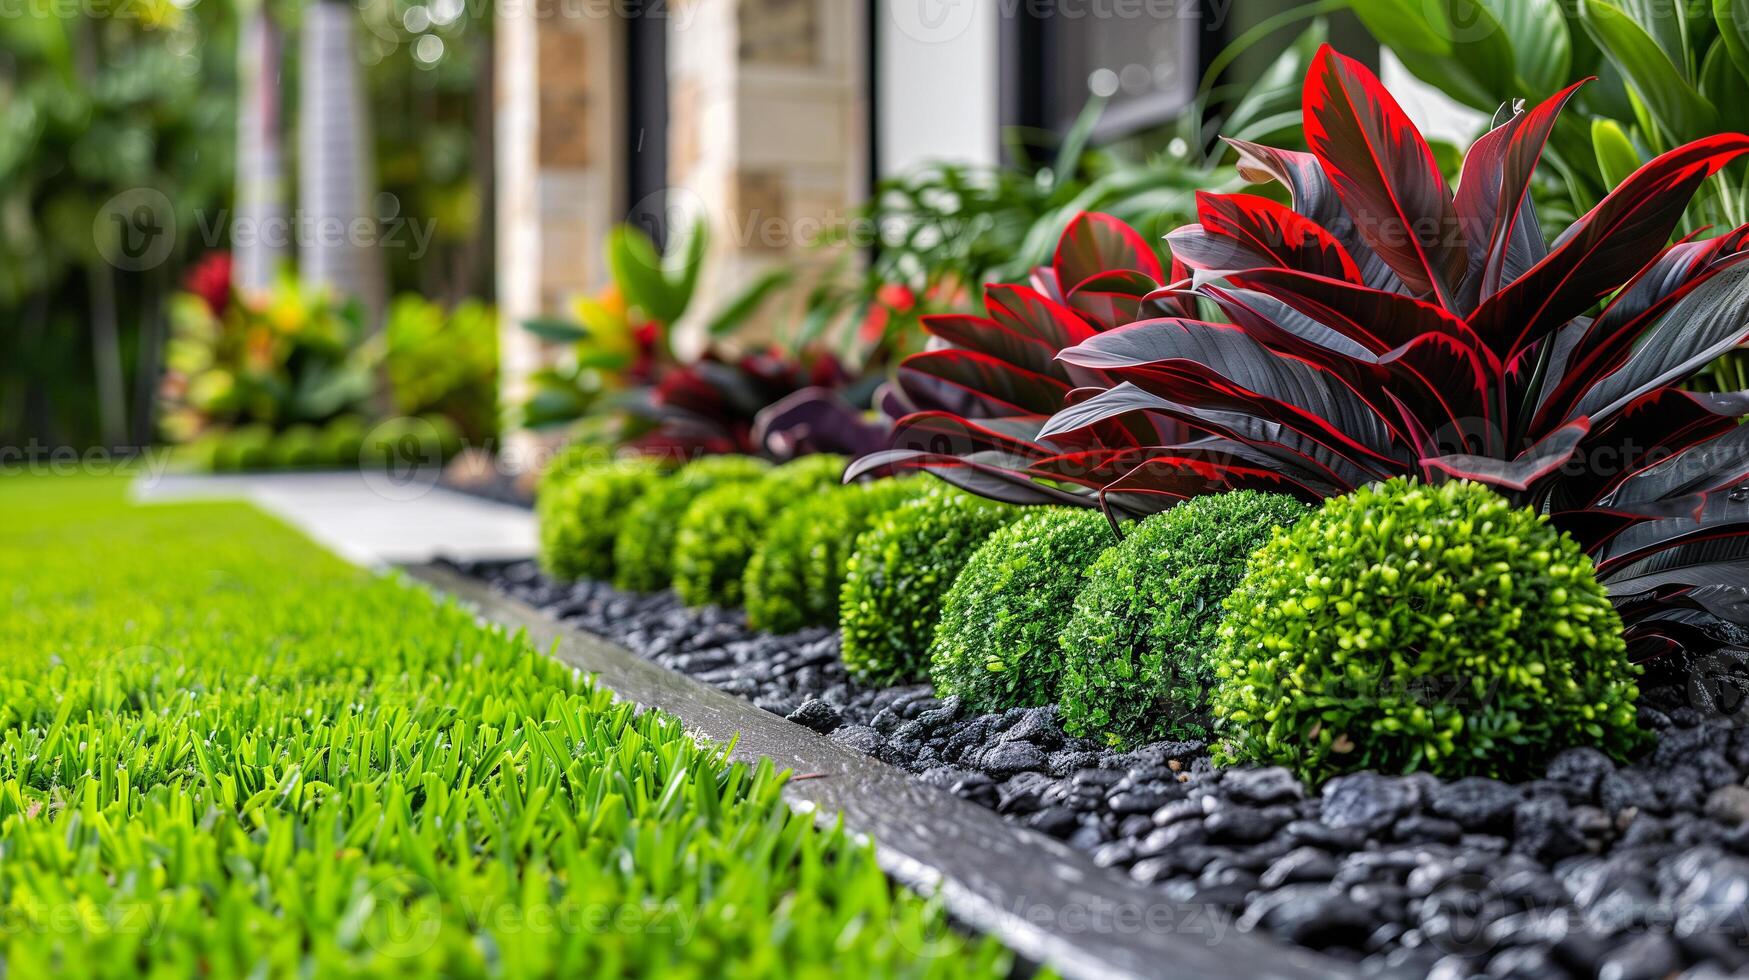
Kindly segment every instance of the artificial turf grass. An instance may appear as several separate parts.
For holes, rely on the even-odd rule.
[[[9,975],[371,975],[520,976],[575,973],[725,976],[1004,973],[1009,957],[990,941],[944,941],[939,907],[890,885],[866,847],[787,809],[771,766],[736,766],[688,739],[674,719],[625,706],[557,662],[408,587],[351,569],[272,520],[237,504],[125,506],[119,481],[0,479],[0,588],[11,614],[0,619],[0,957]]]

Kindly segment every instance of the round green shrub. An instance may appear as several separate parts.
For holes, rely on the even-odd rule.
[[[747,566],[772,523],[782,511],[808,497],[838,485],[846,460],[839,455],[809,455],[775,468],[756,484],[723,486],[704,493],[692,502],[679,523],[674,551],[673,586],[688,606],[715,605],[734,608],[743,602],[743,577]]]
[[[332,420],[324,426],[321,432],[318,454],[323,465],[336,465],[344,467],[354,467],[358,465],[365,436],[365,427],[362,419],[354,415],[345,415]]]
[[[357,463],[362,468],[398,472],[439,465],[460,448],[460,435],[453,422],[440,415],[400,416],[381,422],[364,435]]]
[[[275,437],[270,448],[271,464],[277,468],[305,468],[321,466],[325,461],[322,454],[322,432],[313,425],[299,424],[288,428]]]
[[[583,442],[574,442],[562,447],[546,464],[537,480],[537,499],[547,488],[569,482],[572,476],[584,470],[613,462],[613,456],[599,445]]]
[[[856,536],[876,518],[924,492],[929,484],[922,476],[832,487],[789,508],[774,522],[745,570],[743,588],[750,626],[784,634],[812,625],[828,625],[836,623],[840,591]]]
[[[541,565],[554,578],[610,580],[614,573],[614,541],[625,510],[660,482],[670,468],[666,461],[645,457],[582,465],[562,478],[544,481],[537,499]]]
[[[929,669],[928,651],[939,617],[942,599],[968,560],[990,534],[1023,514],[1019,508],[1007,507],[938,485],[926,494],[877,517],[855,541],[838,600],[843,660],[852,675],[868,683],[898,683],[925,679]]]
[[[1087,572],[1087,582],[1060,637],[1065,662],[1060,700],[1065,728],[1073,734],[1100,737],[1122,748],[1163,739],[1208,738],[1207,698],[1214,679],[1207,659],[1215,644],[1222,602],[1243,577],[1250,554],[1267,542],[1274,528],[1291,525],[1308,512],[1304,504],[1283,495],[1243,491],[1198,497],[1136,524],[1120,545],[1105,552]]]
[[[1457,480],[1432,487],[1401,478],[1334,499],[1289,531],[1280,532],[1249,561],[1247,575],[1227,600],[1213,664],[1218,683],[1211,704],[1218,730],[1217,760],[1284,764],[1310,780],[1360,768],[1519,778],[1540,772],[1550,755],[1564,748],[1588,745],[1622,757],[1641,741],[1635,711],[1637,667],[1626,661],[1620,620],[1594,576],[1593,564],[1572,539],[1481,485]]]
[[[213,457],[214,470],[223,471],[253,471],[269,468],[271,464],[271,449],[273,441],[273,434],[270,428],[262,424],[251,424],[238,427],[222,434]]]
[[[1097,510],[1037,508],[993,533],[968,561],[943,600],[931,652],[931,673],[939,695],[960,695],[968,707],[980,711],[1000,711],[1011,707],[1043,705],[1055,701],[1063,662],[1057,638],[1071,611],[1074,597],[1082,588],[1086,570],[1115,541],[1105,516]]]
[[[705,493],[720,486],[754,482],[772,469],[766,461],[747,455],[706,456],[678,470],[673,477],[654,486],[626,511],[614,544],[614,585],[629,591],[648,592],[668,588],[673,576],[673,557],[680,520],[692,502]]]

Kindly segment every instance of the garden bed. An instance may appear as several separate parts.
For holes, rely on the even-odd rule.
[[[1037,861],[1058,853],[1042,840],[1055,837],[1177,908],[1198,908],[1236,930],[1217,946],[1227,966],[1238,970],[1253,932],[1318,951],[1330,970],[1397,976],[1617,976],[1716,975],[1749,968],[1749,730],[1695,709],[1685,689],[1651,686],[1641,697],[1641,721],[1658,735],[1654,749],[1632,765],[1619,766],[1594,749],[1572,749],[1553,759],[1542,779],[1519,783],[1360,774],[1331,780],[1316,796],[1282,769],[1216,769],[1202,742],[1162,742],[1121,754],[1064,734],[1052,708],[1015,709],[1000,715],[970,716],[923,685],[872,690],[849,680],[839,659],[836,631],[821,628],[778,637],[748,630],[739,611],[683,608],[671,592],[633,596],[593,582],[563,584],[546,579],[532,563],[470,565],[459,570],[577,630],[607,638],[664,667],[729,692],[1037,832]],[[930,828],[952,840],[954,829]]]

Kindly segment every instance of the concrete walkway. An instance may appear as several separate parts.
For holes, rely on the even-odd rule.
[[[138,479],[133,488],[135,499],[150,502],[196,499],[242,499],[280,517],[346,559],[367,566],[428,561],[439,556],[460,559],[514,559],[534,556],[536,548],[536,524],[531,511],[435,487],[435,473],[402,481],[380,473],[324,472],[238,475],[171,474]]]

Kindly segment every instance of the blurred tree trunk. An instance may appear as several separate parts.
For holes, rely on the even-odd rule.
[[[238,105],[234,219],[232,227],[234,287],[243,294],[257,294],[269,288],[286,254],[288,241],[279,237],[285,232],[284,168],[280,138],[280,100],[282,35],[263,0],[245,7],[238,37]]]
[[[100,440],[108,447],[121,446],[127,437],[125,372],[122,362],[116,293],[115,268],[100,246],[86,261],[86,269],[95,389],[97,394]],[[103,57],[95,26],[80,19],[73,36],[75,60],[79,77],[86,86],[96,74]]]
[[[135,387],[132,417],[132,445],[139,447],[151,446],[155,433],[158,389],[165,329],[167,291],[165,287],[166,267],[160,264],[146,271],[141,288],[141,301],[139,307],[139,346],[135,371]]]
[[[99,260],[87,265],[94,365],[98,402],[101,439],[104,445],[112,448],[124,445],[128,434],[125,409],[126,387],[120,349],[115,274],[115,269],[105,261]]]
[[[364,307],[368,328],[378,327],[384,306],[385,283],[379,229],[372,196],[374,180],[361,69],[353,47],[355,8],[344,0],[318,0],[304,7],[300,74],[299,166],[300,274],[305,283],[332,288],[338,295],[357,299]]]
[[[496,147],[496,72],[494,36],[492,31],[478,31],[473,39],[476,52],[474,103],[472,111],[473,144],[471,158],[479,195],[479,208],[475,230],[464,245],[460,259],[461,266],[455,278],[459,285],[457,301],[469,295],[494,297],[496,284],[493,269],[493,239],[496,223],[495,163]]]

